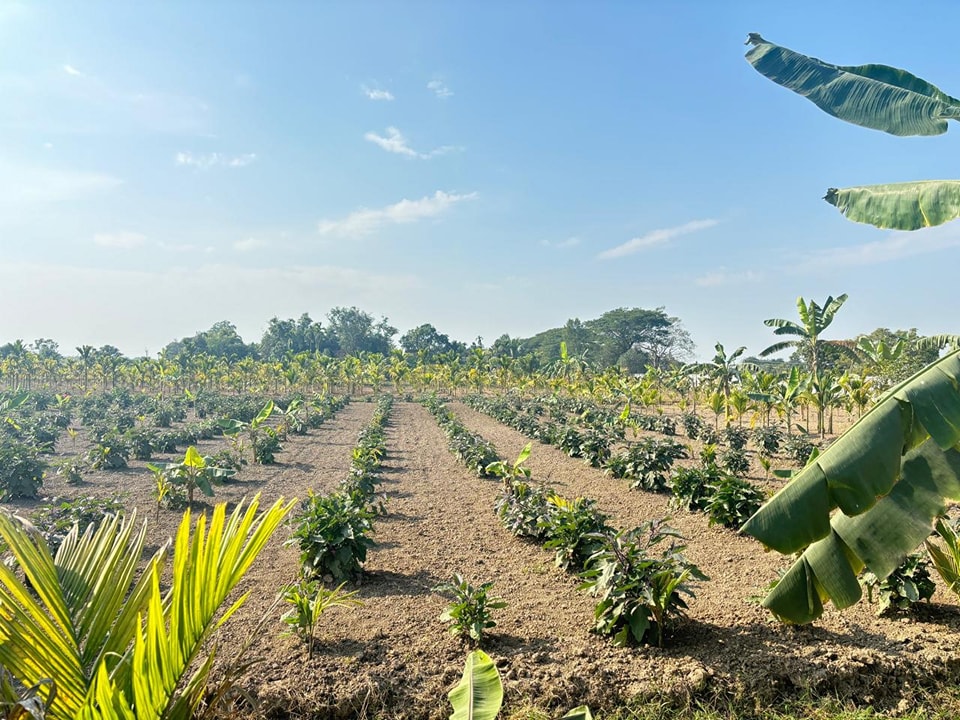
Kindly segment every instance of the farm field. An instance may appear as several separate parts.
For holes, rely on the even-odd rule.
[[[238,649],[249,643],[246,659],[255,661],[238,682],[257,701],[255,715],[269,717],[445,717],[450,713],[446,695],[459,678],[469,645],[450,634],[439,617],[448,600],[433,589],[457,572],[474,583],[494,581],[492,594],[506,602],[482,645],[498,664],[506,691],[505,715],[536,707],[556,716],[581,703],[607,713],[654,697],[682,708],[697,702],[758,708],[805,697],[827,697],[888,712],[911,710],[938,684],[955,680],[960,666],[960,614],[955,600],[939,590],[930,603],[919,603],[908,613],[881,618],[866,600],[841,613],[829,608],[812,626],[794,627],[778,623],[754,601],[787,560],[726,528],[708,525],[707,516],[670,507],[668,495],[636,490],[552,446],[534,442],[528,463],[534,481],[545,482],[565,497],[593,497],[614,527],[626,528],[666,516],[688,541],[687,555],[710,579],[697,585],[686,617],[670,627],[664,647],[618,647],[592,632],[594,599],[577,589],[578,579],[554,566],[553,554],[506,531],[492,511],[501,483],[469,472],[448,450],[445,436],[427,409],[417,402],[396,401],[386,427],[386,452],[378,492],[385,496],[385,514],[375,520],[374,542],[359,580],[350,585],[364,605],[351,609],[333,608],[319,621],[312,658],[299,638],[286,634],[276,597],[281,588],[296,579],[300,566],[296,548],[283,545],[291,533],[291,522],[281,527],[237,589],[250,594],[248,601],[215,637],[220,650],[215,676]],[[274,464],[245,465],[233,480],[216,486],[214,498],[202,498],[196,510],[260,493],[264,502],[330,492],[350,473],[351,450],[376,405],[355,400],[306,435],[290,435]],[[150,553],[176,531],[181,512],[157,507],[146,462],[131,460],[127,469],[87,472],[83,483],[68,485],[51,472],[42,487],[46,497],[115,496],[147,522]],[[492,443],[502,457],[514,458],[530,439],[461,402],[448,405],[468,428]],[[211,455],[229,444],[226,438],[199,441],[198,450]],[[3,506],[21,514],[33,511],[40,501],[14,500]],[[61,436],[57,454],[68,455],[74,442]],[[177,454],[159,454],[152,462],[176,460]],[[756,480],[771,491],[784,482]]]

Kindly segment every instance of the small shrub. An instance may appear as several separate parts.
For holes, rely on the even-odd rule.
[[[874,602],[873,593],[877,592],[878,615],[893,611],[905,611],[921,600],[930,601],[935,591],[935,585],[929,574],[930,562],[923,553],[914,553],[907,556],[901,564],[885,580],[880,580],[871,572],[864,573],[860,582],[867,591],[869,601]]]
[[[765,494],[755,486],[747,481],[734,477],[722,477],[710,486],[705,508],[708,515],[710,525],[719,524],[732,529],[738,529],[758,510],[765,500]]]
[[[62,459],[54,464],[57,475],[62,477],[67,484],[80,484],[83,480],[83,473],[86,468],[86,464],[82,457],[77,456]]]
[[[71,500],[53,500],[39,508],[33,515],[34,522],[45,538],[54,554],[75,524],[79,533],[83,533],[89,525],[100,522],[106,515],[114,515],[123,511],[124,506],[120,497],[114,496],[104,499],[93,497],[81,497]]]
[[[715,445],[719,443],[720,439],[719,433],[717,431],[713,426],[708,425],[704,425],[700,432],[700,440],[705,444]]]
[[[784,449],[787,455],[792,459],[796,466],[801,468],[805,466],[816,447],[809,437],[805,435],[798,434],[789,436],[784,444]]]
[[[555,561],[557,566],[565,570],[580,571],[588,560],[599,548],[603,541],[601,535],[612,531],[606,522],[607,516],[600,511],[595,500],[581,497],[571,501],[554,494],[548,498],[550,513],[540,520],[547,539],[544,545],[545,550],[555,550]]]
[[[121,436],[114,434],[108,434],[90,449],[87,454],[87,460],[91,468],[95,470],[109,470],[122,469],[128,467],[129,450]]]
[[[681,422],[684,428],[686,435],[691,439],[697,439],[704,427],[704,422],[698,415],[692,412],[686,412],[681,417]]]
[[[662,492],[668,490],[668,480],[667,475],[675,460],[687,456],[687,450],[682,444],[671,440],[659,440],[652,438],[644,438],[630,445],[627,451],[616,458],[611,458],[607,464],[607,471],[614,476],[630,480],[631,489],[642,489],[655,492]]]
[[[495,502],[495,511],[502,524],[510,531],[520,537],[527,537],[540,540],[546,536],[551,510],[549,499],[553,494],[545,488],[528,482],[515,480],[505,485]]]
[[[568,426],[559,433],[555,443],[558,448],[566,453],[571,457],[579,458],[583,456],[582,446],[583,442],[583,437],[577,429]]]
[[[487,582],[477,586],[470,585],[460,574],[455,574],[450,582],[441,584],[434,588],[434,592],[447,593],[453,595],[453,600],[440,616],[441,620],[451,623],[450,634],[468,638],[477,646],[481,645],[485,631],[497,625],[491,618],[491,610],[504,608],[507,604],[499,599],[487,597],[494,582]]]
[[[682,554],[686,546],[681,543],[682,536],[663,521],[649,521],[630,531],[620,531],[608,537],[602,548],[590,558],[581,588],[601,598],[595,608],[595,632],[612,637],[616,646],[645,642],[662,646],[665,628],[687,608],[683,595],[693,596],[688,581],[708,578]],[[663,542],[669,542],[668,547],[661,547]]]
[[[748,440],[748,433],[744,428],[733,425],[728,425],[723,431],[723,438],[731,450],[741,450],[745,448]]]
[[[732,475],[739,476],[745,475],[750,469],[750,463],[745,451],[741,448],[735,448],[731,447],[719,456],[719,460],[720,466]]]
[[[39,455],[35,449],[23,443],[9,439],[1,439],[0,444],[0,500],[7,500],[11,498],[34,498],[42,485],[47,464]]]
[[[755,428],[752,433],[754,442],[762,454],[769,457],[779,452],[782,440],[782,433],[778,427],[770,425]]]
[[[680,507],[690,511],[700,511],[706,509],[711,491],[711,486],[721,479],[721,471],[713,464],[699,468],[676,468],[671,475],[670,484],[674,497],[672,502],[675,507]]]
[[[300,545],[302,570],[309,579],[328,576],[334,582],[343,582],[357,577],[362,571],[362,563],[366,561],[367,550],[375,544],[367,535],[372,534],[374,513],[365,503],[346,493],[337,492],[324,496],[311,494],[302,503],[297,525],[288,543]]]
[[[265,465],[275,463],[275,455],[282,450],[282,446],[280,437],[276,431],[269,427],[261,427],[252,433],[252,442],[254,459],[256,463]]]
[[[587,432],[583,437],[580,447],[581,455],[590,466],[597,468],[602,467],[611,456],[610,443],[606,436],[598,431],[593,430]]]

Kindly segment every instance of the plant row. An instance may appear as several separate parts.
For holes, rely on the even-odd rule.
[[[487,465],[483,475],[501,478],[501,490],[495,501],[494,510],[504,527],[516,536],[541,542],[545,549],[553,551],[557,566],[581,577],[580,588],[600,598],[595,608],[594,632],[612,637],[615,645],[644,642],[662,645],[665,628],[687,608],[684,596],[692,596],[690,585],[695,580],[705,580],[703,573],[684,556],[685,546],[680,535],[663,521],[649,521],[631,530],[614,530],[593,499],[579,497],[570,501],[545,485],[532,482],[530,469],[524,465],[531,452],[529,443],[513,463],[499,459]],[[425,403],[449,437],[452,433],[446,428],[459,426],[457,418],[440,402],[432,400]],[[479,443],[486,443],[479,435],[469,433]]]

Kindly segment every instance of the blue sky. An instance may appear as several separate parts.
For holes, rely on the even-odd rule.
[[[960,94],[960,67],[954,59],[960,4],[932,1],[920,12],[879,12],[875,3],[704,2],[276,3],[0,3],[0,342],[51,337],[69,354],[76,345],[112,343],[128,354],[155,353],[167,342],[230,319],[248,342],[259,339],[270,317],[324,316],[331,307],[356,305],[405,331],[426,321],[461,341],[530,334],[621,306],[660,307],[681,319],[705,358],[717,341],[755,353],[773,341],[765,317],[795,317],[795,298],[850,294],[834,325],[834,336],[851,336],[880,327],[916,327],[923,333],[956,332],[959,223],[917,233],[892,233],[850,223],[820,199],[827,187],[960,176],[959,128],[936,138],[897,138],[842,123],[755,73],[743,59],[747,32],[838,64],[880,62],[906,68],[955,95]]]

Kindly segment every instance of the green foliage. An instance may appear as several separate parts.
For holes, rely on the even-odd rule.
[[[704,422],[696,413],[688,412],[681,415],[681,421],[685,432],[690,439],[697,439],[697,438],[704,427]]]
[[[625,452],[611,458],[606,467],[608,472],[615,477],[631,480],[630,489],[642,489],[655,492],[663,492],[668,490],[668,473],[676,459],[687,457],[687,448],[677,441],[644,438],[631,444]]]
[[[529,482],[517,480],[504,484],[495,502],[495,511],[503,526],[517,536],[538,539],[546,537],[552,511],[550,499],[553,495],[552,491]]]
[[[122,469],[128,467],[129,449],[121,436],[116,434],[109,434],[99,441],[88,451],[86,459],[92,469],[97,470],[111,470]]]
[[[930,562],[923,553],[914,553],[907,556],[901,564],[882,581],[873,572],[865,572],[861,578],[861,583],[867,591],[869,601],[874,602],[873,593],[877,592],[878,615],[891,611],[902,611],[910,609],[913,605],[921,600],[929,601],[935,591],[935,585],[930,576],[929,569]]]
[[[435,586],[434,591],[451,595],[452,601],[440,616],[441,620],[451,623],[450,633],[454,635],[469,638],[477,647],[482,643],[485,632],[497,624],[491,617],[491,610],[506,608],[506,603],[498,599],[487,596],[494,583],[488,582],[475,586],[466,581],[460,574],[454,574],[452,581]]]
[[[705,510],[708,505],[713,486],[722,479],[722,473],[715,464],[707,464],[700,468],[689,468],[679,467],[674,470],[671,476],[670,484],[674,497],[672,501],[673,505],[691,511]]]
[[[468,655],[460,683],[447,695],[454,710],[449,720],[495,720],[502,705],[504,691],[497,667],[489,656],[481,650],[474,650]]]
[[[188,504],[192,507],[194,492],[198,487],[203,494],[209,497],[214,497],[213,484],[231,477],[236,473],[234,469],[215,466],[211,458],[201,456],[194,446],[190,446],[187,450],[183,459],[179,462],[166,464],[160,467],[148,463],[148,468],[155,473],[161,473],[173,485],[182,487],[186,490]]]
[[[70,499],[54,500],[41,506],[31,516],[52,551],[56,552],[73,527],[77,526],[77,532],[81,534],[92,524],[101,522],[106,516],[121,514],[124,509],[123,500],[119,497],[98,498],[91,496]]]
[[[45,461],[41,459],[36,449],[21,442],[12,439],[0,438],[0,500],[8,500],[12,498],[34,498],[42,485],[47,465]]]
[[[272,428],[265,426],[251,432],[251,439],[254,461],[259,464],[265,465],[276,463],[275,455],[282,450],[282,444],[279,434]]]
[[[544,544],[545,549],[555,551],[555,561],[557,566],[565,570],[574,572],[582,570],[586,562],[599,548],[603,544],[602,536],[612,531],[606,522],[607,516],[598,509],[596,501],[588,498],[579,497],[571,501],[554,494],[547,496],[548,514],[539,520],[547,540]]]
[[[928,539],[925,544],[932,563],[937,572],[946,584],[948,590],[956,595],[960,596],[960,533],[956,522],[951,522],[942,517],[937,520],[935,528],[936,532],[944,547]]]
[[[802,468],[807,464],[812,453],[816,450],[816,446],[809,436],[801,434],[787,436],[788,437],[784,444],[784,451],[793,461],[797,467]]]
[[[731,447],[720,455],[719,460],[720,464],[726,471],[732,475],[739,476],[746,474],[750,468],[750,462],[744,450]]]
[[[358,591],[343,591],[344,582],[332,589],[325,588],[318,580],[300,579],[297,583],[285,586],[281,591],[283,600],[292,606],[281,618],[308,647],[308,657],[312,659],[314,644],[314,632],[322,614],[331,607],[354,607],[363,605],[363,602],[355,597]]]
[[[771,425],[766,425],[755,428],[752,433],[753,441],[759,449],[762,455],[769,457],[778,453],[783,439],[781,431],[778,427]]]
[[[721,433],[723,439],[731,449],[737,450],[741,450],[745,448],[748,440],[748,432],[743,428],[729,424]]]
[[[760,507],[766,498],[765,494],[758,488],[748,481],[734,477],[721,477],[710,484],[705,509],[709,517],[710,525],[719,524],[732,529],[737,529],[745,523]]]
[[[85,460],[79,456],[68,457],[54,463],[57,475],[62,477],[67,484],[75,485],[83,482],[83,473],[87,467]]]
[[[598,468],[603,466],[609,459],[611,455],[610,443],[607,434],[594,430],[590,430],[585,433],[580,444],[580,451],[581,455],[590,466]]]
[[[337,492],[324,496],[311,494],[303,501],[297,519],[297,525],[288,543],[298,545],[301,552],[300,558],[303,572],[309,578],[329,576],[333,582],[342,582],[356,578],[362,571],[362,563],[366,560],[367,550],[375,544],[368,536],[373,532],[373,519],[376,513],[360,499],[348,493]]]
[[[686,546],[679,542],[683,537],[663,521],[649,521],[630,531],[622,530],[608,537],[605,545],[592,556],[582,576],[584,580],[580,588],[600,598],[595,610],[595,633],[612,636],[616,646],[647,642],[662,647],[665,628],[687,608],[683,595],[692,596],[689,581],[707,579],[705,575],[682,554]],[[663,542],[669,542],[668,547],[660,547]]]

